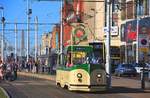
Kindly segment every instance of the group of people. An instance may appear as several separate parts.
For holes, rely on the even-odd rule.
[[[13,62],[15,61],[3,62],[0,60],[0,81],[3,80],[16,80],[17,78],[17,73],[18,67],[17,63]]]
[[[24,70],[25,68],[26,72],[29,72],[38,73],[39,69],[39,68],[38,64],[39,66],[38,62],[32,61],[28,61],[30,62],[26,62],[24,65]]]

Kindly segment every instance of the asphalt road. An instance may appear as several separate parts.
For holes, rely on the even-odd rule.
[[[89,93],[81,92],[71,92],[67,90],[56,86],[54,81],[44,80],[36,78],[30,77],[20,76],[18,79],[18,80],[11,82],[4,82],[0,83],[1,88],[2,87],[8,92],[11,97],[12,98],[135,98],[133,97],[129,97],[128,95],[129,91],[131,93],[143,93],[143,91],[135,89],[132,89],[120,87],[113,87],[110,91],[104,92]],[[145,98],[144,96],[143,98]],[[124,94],[121,94],[122,93]]]

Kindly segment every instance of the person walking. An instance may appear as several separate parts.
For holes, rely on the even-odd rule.
[[[3,64],[1,60],[0,61],[0,82],[3,78]]]
[[[15,81],[17,79],[17,75],[18,65],[17,63],[14,63],[13,66],[14,78]]]

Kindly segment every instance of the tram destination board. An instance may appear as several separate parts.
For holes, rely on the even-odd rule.
[[[68,46],[68,51],[92,51],[92,47],[88,46],[70,46],[69,48]]]
[[[89,43],[90,46],[93,46],[94,49],[102,49],[103,47],[103,43]]]

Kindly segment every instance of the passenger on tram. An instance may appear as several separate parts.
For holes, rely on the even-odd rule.
[[[68,53],[67,56],[67,62],[66,66],[68,67],[72,67],[73,65],[73,63],[71,61],[71,53]]]

